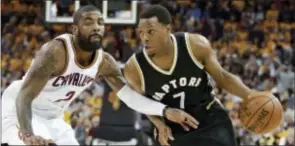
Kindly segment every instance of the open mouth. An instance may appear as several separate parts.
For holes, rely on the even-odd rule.
[[[90,39],[101,40],[103,38],[99,35],[98,35],[94,34],[96,35],[92,35],[91,34]]]
[[[145,46],[146,51],[147,50],[151,50],[153,48],[150,46]]]

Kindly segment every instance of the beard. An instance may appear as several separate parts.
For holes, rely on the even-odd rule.
[[[91,39],[92,35],[91,35],[88,37],[84,36],[79,32],[77,39],[78,37],[78,43],[81,49],[85,51],[90,52],[94,51],[100,48],[101,47],[102,37],[103,36],[100,36],[100,40],[98,41],[91,41]]]

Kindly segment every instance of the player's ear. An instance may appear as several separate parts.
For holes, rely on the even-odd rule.
[[[169,34],[171,31],[171,25],[169,23],[166,27]]]
[[[76,25],[72,25],[72,33],[75,35],[79,34],[78,33],[78,27]]]

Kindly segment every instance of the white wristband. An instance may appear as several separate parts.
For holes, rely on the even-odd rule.
[[[152,115],[163,116],[163,110],[165,109],[166,105],[148,98],[140,94],[133,90],[127,85],[126,85],[120,89],[117,93],[117,95],[126,105],[132,109],[144,114],[148,115]]]

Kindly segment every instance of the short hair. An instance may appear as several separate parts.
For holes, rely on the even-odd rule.
[[[163,24],[171,24],[172,22],[171,16],[168,10],[164,7],[160,5],[153,5],[143,10],[140,14],[140,18],[146,18],[157,17],[159,22]]]
[[[100,11],[98,8],[92,5],[88,5],[80,7],[77,11],[74,12],[73,17],[74,21],[73,19],[74,24],[78,24],[78,22],[81,16],[84,12],[96,11]]]

